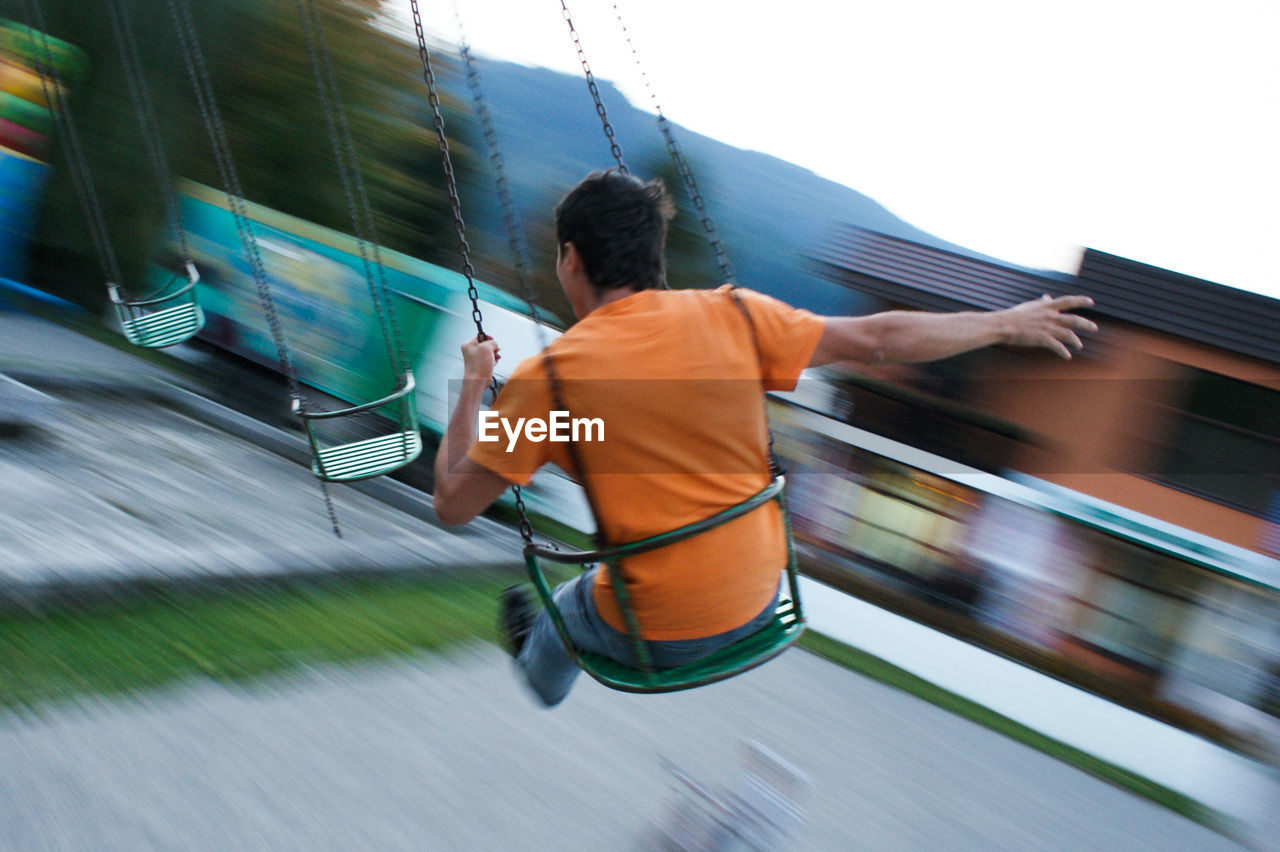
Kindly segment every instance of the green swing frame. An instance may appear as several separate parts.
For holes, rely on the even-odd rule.
[[[800,602],[796,554],[784,498],[785,476],[777,475],[764,489],[744,501],[694,523],[630,543],[588,551],[563,551],[530,543],[523,548],[529,575],[568,654],[583,671],[608,688],[633,693],[663,693],[693,688],[724,680],[767,662],[795,643],[804,632],[805,622]],[[772,500],[781,508],[788,551],[785,571],[788,595],[781,597],[772,619],[762,629],[693,663],[666,669],[654,668],[631,605],[622,565],[625,558],[656,550],[693,537],[752,512]],[[578,649],[571,639],[543,569],[543,562],[584,566],[602,562],[609,563],[611,584],[627,623],[637,667],[632,667],[605,656]]]
[[[155,297],[138,300],[125,299],[120,294],[118,284],[108,282],[108,292],[125,336],[130,343],[145,348],[163,348],[187,341],[196,335],[204,326],[205,318],[195,294],[195,288],[200,279],[194,263],[185,262],[187,283],[178,289]],[[182,277],[176,274],[163,289],[167,292]]]
[[[312,471],[321,480],[335,482],[348,482],[371,478],[391,472],[407,464],[419,455],[423,447],[414,402],[415,379],[411,370],[405,370],[393,393],[376,401],[333,411],[305,411],[299,398],[293,400],[293,411],[305,425],[312,452]],[[397,406],[397,431],[370,438],[326,447],[317,427],[317,421],[350,416],[368,412],[390,405]]]

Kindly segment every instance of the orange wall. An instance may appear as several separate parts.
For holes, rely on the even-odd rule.
[[[1125,472],[1144,468],[1147,453],[1142,437],[1158,438],[1173,423],[1168,414],[1142,401],[1146,399],[1177,406],[1179,365],[1192,366],[1280,390],[1280,367],[1111,321],[1095,341],[1085,342],[1092,354],[1066,362],[1044,353],[995,350],[983,361],[979,398],[972,401],[975,406],[1028,428],[1040,439],[1040,447],[1030,447],[1010,466],[1068,487],[1246,548],[1258,550],[1265,521],[1254,516]]]

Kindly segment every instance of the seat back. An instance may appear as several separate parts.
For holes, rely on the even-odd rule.
[[[783,498],[785,478],[778,475],[766,488],[744,501],[707,518],[674,530],[631,543],[592,551],[562,551],[530,544],[523,550],[530,577],[567,651],[583,670],[607,687],[623,691],[642,693],[670,692],[705,685],[737,675],[772,659],[794,643],[804,631],[804,620],[798,589],[797,565],[788,516]],[[640,665],[634,667],[604,656],[583,651],[575,647],[557,607],[542,562],[585,566],[602,561],[617,565],[626,557],[662,548],[719,526],[758,508],[770,500],[776,500],[782,509],[788,545],[787,594],[782,597],[771,621],[758,631],[693,663],[667,669],[656,669],[649,665],[645,640],[633,633],[631,637]],[[619,605],[626,611],[630,600],[619,594]],[[623,584],[615,572],[615,592]]]

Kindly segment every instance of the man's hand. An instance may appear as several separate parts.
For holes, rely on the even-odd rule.
[[[1068,345],[1078,351],[1082,349],[1083,345],[1076,331],[1097,331],[1097,325],[1086,318],[1065,312],[1077,309],[1091,307],[1094,303],[1091,298],[1077,295],[1054,298],[1046,294],[1040,299],[1024,303],[999,312],[1006,325],[1003,342],[1014,346],[1047,348],[1064,359],[1070,360],[1072,356]]]
[[[1047,348],[1066,360],[1071,358],[1070,346],[1078,350],[1083,347],[1076,331],[1097,331],[1097,326],[1085,318],[1065,312],[1094,305],[1091,298],[1076,295],[1054,298],[1047,296],[1000,311],[944,313],[891,311],[860,317],[826,317],[823,333],[809,363],[811,367],[844,361],[872,364],[891,363],[914,363],[938,360],[996,344]]]
[[[487,338],[483,340],[469,339],[461,348],[464,364],[464,376],[457,403],[444,434],[434,463],[435,483],[433,500],[437,517],[446,525],[465,524],[490,505],[507,487],[506,481],[467,458],[466,454],[475,442],[477,418],[484,393],[490,383],[499,355],[499,346],[495,340]]]
[[[464,343],[461,348],[464,365],[464,380],[481,380],[487,385],[493,374],[497,363],[500,359],[500,348],[495,339],[486,336],[483,341],[473,338]]]

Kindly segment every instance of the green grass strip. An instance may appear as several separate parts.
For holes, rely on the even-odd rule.
[[[436,650],[467,640],[497,641],[496,598],[511,578],[388,578],[277,585],[259,589],[203,593],[155,590],[124,603],[64,607],[46,613],[0,613],[0,707],[27,709],[84,695],[109,695],[135,692],[194,677],[236,681],[284,672],[312,663],[346,663],[397,654]],[[865,652],[809,630],[799,644],[808,651],[986,727],[1159,804],[1219,832],[1232,834],[1229,820],[1193,799],[1054,739]]]
[[[1220,833],[1233,835],[1231,820],[1193,799],[1130,771],[1052,738],[969,699],[965,698],[864,651],[849,646],[809,629],[800,639],[800,647],[850,670],[927,701],[951,713],[981,725],[1158,804]]]
[[[429,580],[385,579],[303,584],[201,594],[153,591],[123,604],[81,606],[34,614],[0,613],[0,706],[12,708],[32,707],[85,694],[117,694],[146,689],[195,676],[231,681],[284,671],[315,662],[347,662],[398,653],[433,650],[468,639],[496,640],[496,599],[505,582],[497,577]]]

